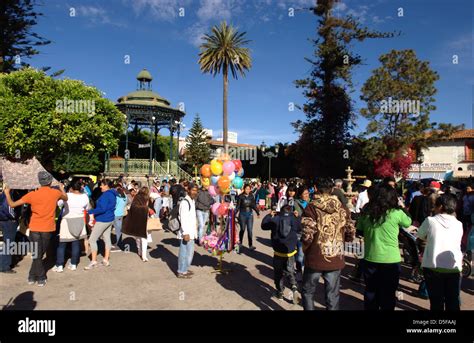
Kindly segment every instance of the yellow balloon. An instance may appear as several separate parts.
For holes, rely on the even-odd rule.
[[[213,174],[217,176],[222,174],[222,163],[216,160],[212,160],[211,163],[211,170]]]
[[[204,186],[208,187],[210,184],[210,178],[205,177],[201,177],[201,184]]]

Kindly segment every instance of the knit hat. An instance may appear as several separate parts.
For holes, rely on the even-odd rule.
[[[51,184],[53,180],[53,178],[51,174],[46,171],[42,171],[38,172],[38,180],[41,186],[46,186]]]
[[[435,181],[431,181],[430,186],[430,188],[440,189],[441,187],[441,186],[440,182]]]

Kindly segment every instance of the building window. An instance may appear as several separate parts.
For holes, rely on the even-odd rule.
[[[465,161],[474,161],[474,141],[467,141],[465,147]]]

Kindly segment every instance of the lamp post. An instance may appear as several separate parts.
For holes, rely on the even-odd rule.
[[[260,148],[262,152],[262,156],[265,157],[267,157],[269,160],[269,182],[271,182],[271,159],[274,158],[278,157],[279,148],[278,144],[276,147],[275,145],[275,153],[274,153],[271,151],[270,150],[266,152],[264,151],[268,148],[267,147],[264,142],[262,142]]]
[[[177,161],[177,165],[179,168],[179,141],[181,129],[182,127],[183,129],[185,128],[185,124],[181,121],[175,121],[175,123],[177,130],[177,152],[176,157]]]
[[[418,154],[417,162],[419,165],[419,180],[421,180],[422,168],[422,164],[424,161],[424,156],[422,151],[420,150]]]

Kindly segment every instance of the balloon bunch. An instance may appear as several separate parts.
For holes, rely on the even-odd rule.
[[[201,176],[201,181],[202,185],[207,186],[209,194],[213,197],[219,195],[223,196],[229,193],[231,189],[242,189],[244,183],[243,179],[244,171],[240,160],[231,160],[227,154],[223,154],[219,157],[214,159],[208,164],[203,165],[200,170]],[[230,204],[228,203],[215,203],[212,207],[212,213],[217,216],[222,216],[227,214]]]

